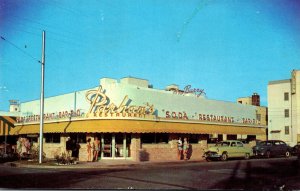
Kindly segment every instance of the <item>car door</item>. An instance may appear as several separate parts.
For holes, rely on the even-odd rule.
[[[280,147],[279,151],[281,152],[278,154],[282,155],[286,155],[285,154],[288,149],[288,147],[286,143],[282,141],[279,141]]]
[[[237,153],[237,156],[240,157],[244,157],[246,152],[246,148],[244,146],[242,142],[237,141],[236,143],[237,147],[236,149]]]
[[[229,151],[230,149],[229,153],[230,151],[230,156],[235,157],[239,156],[238,155],[237,146],[235,141],[232,141],[229,148],[230,148]]]
[[[281,151],[282,153],[281,149],[282,151],[280,141],[274,141],[272,147],[272,154],[277,156],[280,155],[281,155]]]

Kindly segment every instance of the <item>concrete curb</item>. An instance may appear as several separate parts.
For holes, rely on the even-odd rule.
[[[38,164],[23,164],[19,162],[15,161],[16,162],[7,162],[3,164],[3,165],[11,167],[24,168],[46,168],[53,169],[51,168],[62,169],[70,169],[74,168],[79,169],[83,168],[88,169],[88,168],[93,169],[97,168],[101,169],[118,168],[135,168],[141,166],[162,165],[166,164],[170,165],[170,164],[174,165],[192,163],[196,163],[203,162],[203,160],[193,160],[189,161],[169,161],[149,162],[150,161],[144,162],[124,161],[113,161],[111,164],[110,161],[89,163],[85,162],[78,163],[80,164],[62,165],[58,165]]]

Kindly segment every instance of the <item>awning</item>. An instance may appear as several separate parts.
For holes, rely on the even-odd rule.
[[[59,123],[45,123],[43,129],[43,133],[65,133],[66,131],[66,130],[72,122],[63,122]],[[30,125],[24,125],[18,126],[16,127],[20,127],[19,134],[32,134],[39,133],[40,127],[40,125],[38,124],[32,124]]]
[[[9,135],[19,135],[20,133],[19,134],[20,130],[24,127],[20,126],[16,126],[16,127],[11,128],[9,132]]]
[[[210,124],[194,123],[173,122],[167,121],[155,121],[119,119],[98,119],[96,120],[87,120],[66,122],[62,122],[48,123],[44,124],[44,133],[116,133],[120,132],[127,133],[177,133],[200,134],[238,134],[265,135],[265,128],[258,127],[240,126]],[[28,134],[39,133],[39,124],[35,124],[33,125],[25,125],[20,129],[19,134]]]
[[[9,116],[0,116],[0,136],[4,136],[10,134],[9,132],[14,126],[15,121],[14,118],[13,118]]]

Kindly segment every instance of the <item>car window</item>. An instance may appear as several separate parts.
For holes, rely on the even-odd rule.
[[[239,142],[237,142],[237,146],[239,147],[243,147],[243,143]]]
[[[286,143],[282,141],[278,142],[281,144],[279,145],[286,145]]]
[[[236,142],[232,142],[231,145],[232,147],[236,147]]]
[[[273,144],[270,142],[266,142],[266,144],[264,145],[270,146]]]
[[[261,145],[262,146],[266,145],[266,142],[264,141],[257,143],[257,145]]]
[[[230,142],[222,141],[223,142],[219,142],[215,145],[218,146],[229,146],[230,144]]]
[[[278,141],[274,142],[274,145],[278,146],[279,144],[280,146],[280,142],[276,142]]]

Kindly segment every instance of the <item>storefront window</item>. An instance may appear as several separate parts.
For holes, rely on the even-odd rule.
[[[146,133],[141,135],[141,142],[144,143],[168,143],[168,141],[169,135],[165,133]]]
[[[77,134],[73,133],[69,135],[73,141],[74,139],[76,143],[86,143],[86,133],[75,133]]]
[[[56,133],[52,134],[49,133],[45,134],[45,142],[48,143],[60,143],[60,134]]]
[[[193,134],[188,137],[189,143],[198,143],[199,139],[199,135],[195,134]]]
[[[37,143],[38,141],[38,135],[36,134],[29,134],[28,133],[27,138],[29,141],[29,142],[33,143]]]

